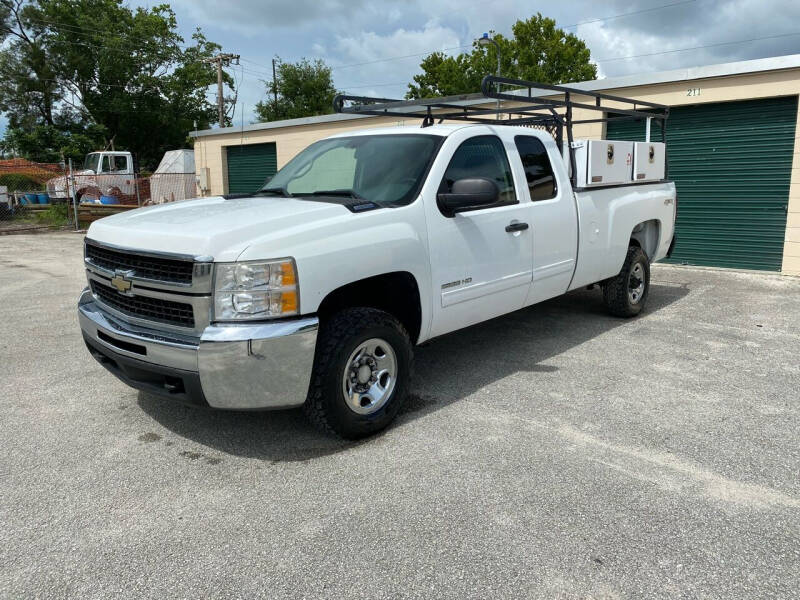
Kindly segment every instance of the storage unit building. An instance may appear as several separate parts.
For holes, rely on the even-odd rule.
[[[676,182],[679,201],[679,211],[676,229],[679,241],[671,261],[689,264],[779,271],[782,264],[798,106],[797,95],[777,98],[676,107],[671,110],[667,128],[669,177]],[[644,130],[637,122],[608,123],[609,139],[644,140]],[[661,142],[661,131],[654,128],[652,139]]]

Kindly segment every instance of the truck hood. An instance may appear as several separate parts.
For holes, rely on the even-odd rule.
[[[339,204],[290,198],[268,197],[257,197],[226,199],[221,196],[170,203],[123,212],[96,221],[89,228],[87,237],[97,241],[123,247],[200,256],[212,256],[217,261],[235,261],[253,239],[271,234],[284,233],[288,236],[313,224],[320,225],[327,220],[335,221],[354,217],[345,207]]]
[[[66,188],[67,179],[65,175],[61,175],[50,179],[46,181],[46,184],[49,189],[54,189],[65,190]],[[93,170],[82,170],[73,172],[73,176],[86,175],[93,175],[95,174]]]

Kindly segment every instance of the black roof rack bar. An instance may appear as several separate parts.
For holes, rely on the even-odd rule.
[[[481,108],[465,106],[438,104],[433,104],[421,106],[417,103],[411,103],[420,108],[419,112],[396,110],[396,104],[388,106],[383,103],[373,105],[367,104],[351,107],[343,107],[340,112],[354,114],[384,116],[425,117],[429,109],[451,110],[455,112],[441,112],[433,113],[433,117],[437,119],[477,121],[479,117],[501,114],[516,115],[524,115],[520,118],[528,118],[532,112],[547,110],[546,114],[542,113],[541,118],[548,119],[552,118],[552,104],[540,104],[529,106],[494,108]],[[351,97],[342,96],[343,101],[350,100]],[[514,120],[516,119],[504,119],[499,122]],[[497,119],[489,122],[497,124]]]
[[[491,125],[531,125],[544,127],[553,135],[560,150],[568,149],[572,181],[576,184],[576,164],[573,143],[573,124],[606,123],[617,120],[637,120],[655,119],[661,126],[662,136],[665,135],[665,124],[669,114],[669,106],[576,88],[487,75],[481,82],[481,92],[436,98],[401,100],[345,95],[337,95],[334,99],[334,111],[341,113],[397,117],[421,118],[423,128],[437,121],[454,121],[480,123]],[[596,118],[574,118],[575,108],[601,114]],[[507,106],[487,107],[490,99],[507,101]],[[574,97],[594,98],[593,103],[575,102]],[[603,100],[624,106],[603,106]],[[503,86],[519,88],[513,94],[511,90],[503,91]],[[563,93],[563,98],[553,97]],[[353,103],[345,107],[346,102]],[[492,115],[500,118],[491,119]]]
[[[481,82],[482,93],[465,94],[435,98],[400,100],[349,95],[336,95],[333,106],[338,113],[416,118],[425,118],[425,124],[431,124],[431,117],[438,119],[478,122],[488,122],[481,118],[489,115],[506,114],[509,118],[495,120],[495,124],[510,124],[523,119],[528,120],[533,112],[547,110],[554,114],[559,114],[557,109],[579,108],[604,113],[603,119],[574,119],[570,109],[558,117],[570,128],[572,124],[601,122],[625,116],[639,119],[650,118],[661,120],[668,118],[669,108],[664,105],[558,85],[553,85],[488,75]],[[498,108],[481,107],[475,105],[490,98],[509,101],[517,105]],[[494,88],[499,85],[510,85],[527,89],[528,95],[499,92]],[[564,99],[534,96],[533,92],[544,90],[566,94]],[[590,105],[572,100],[573,95],[594,97],[596,101]],[[633,109],[601,105],[603,99],[630,105]],[[442,111],[432,115],[431,110]],[[651,110],[641,110],[642,105]],[[345,107],[346,102],[355,103]]]
[[[637,110],[603,106],[599,107],[595,104],[586,104],[574,102],[570,99],[563,100],[537,97],[527,97],[504,93],[493,92],[486,97],[520,103],[526,101],[536,100],[534,101],[545,103],[554,107],[570,107],[573,109],[578,108],[607,113],[612,113],[624,115],[631,115],[642,118],[646,118],[663,119],[667,118],[665,113],[656,113]],[[509,112],[509,108],[504,112]]]
[[[622,115],[606,118],[572,120],[573,125],[581,124],[604,123],[615,121],[640,121],[650,117],[646,115]],[[661,121],[667,118],[662,115],[651,118],[657,118]]]
[[[522,122],[528,123],[531,119],[547,122],[553,122],[553,107],[549,104],[539,104],[528,106],[497,108],[483,108],[451,104],[447,102],[441,102],[441,98],[433,99],[402,101],[385,101],[388,99],[343,95],[338,95],[333,103],[339,112],[352,114],[415,118],[423,118],[425,122],[430,125],[429,112],[433,119],[491,124],[504,124]],[[499,114],[520,115],[505,119],[493,119],[487,118]],[[408,106],[420,109],[416,111],[397,110]],[[348,101],[363,103],[355,106],[343,106]],[[548,114],[533,115],[529,114],[547,109]],[[430,113],[432,108],[443,112]],[[476,95],[476,99],[486,99],[480,95]]]
[[[386,112],[396,109],[409,107],[430,108],[448,108],[456,110],[463,110],[465,106],[453,103],[486,99],[481,93],[474,93],[435,98],[404,100],[397,100],[347,95],[337,95],[334,99],[334,108],[336,112],[357,114],[375,111]],[[343,106],[346,101],[359,103],[351,106]]]
[[[540,117],[547,118],[552,118],[551,107],[549,104],[516,107],[486,108],[469,108],[466,110],[462,108],[459,112],[449,113],[438,113],[434,115],[438,118],[453,119],[460,117],[465,118],[469,118],[473,115],[479,116],[484,115],[511,114],[518,115],[525,115],[520,118],[526,118],[530,116],[530,113],[544,110],[548,110],[548,113],[542,113]]]
[[[368,107],[364,107],[355,114],[388,117],[401,117],[417,119],[428,119],[427,111],[417,112],[378,110],[372,110]],[[448,113],[445,119],[450,120],[473,122],[479,123],[482,122],[496,124],[500,122],[496,120],[487,118],[475,117],[461,113]],[[441,119],[444,115],[437,113],[432,113],[431,116],[434,119]]]
[[[502,85],[511,85],[528,89],[528,96],[515,96],[519,102],[537,96],[531,96],[531,91],[539,89],[553,91],[575,95],[583,95],[593,97],[597,99],[602,99],[636,105],[637,104],[651,108],[665,109],[669,107],[665,105],[639,100],[634,100],[629,98],[560,85],[546,84],[516,79],[488,75],[483,78],[481,85],[481,89],[483,94],[490,97],[495,97],[495,90],[491,90],[493,86]],[[599,107],[599,103],[596,103],[596,107]]]

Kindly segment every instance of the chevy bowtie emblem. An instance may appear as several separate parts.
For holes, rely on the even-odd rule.
[[[114,277],[110,281],[111,285],[121,293],[126,293],[132,288],[132,283],[129,278],[133,275],[133,271],[127,270],[125,271],[117,270]]]

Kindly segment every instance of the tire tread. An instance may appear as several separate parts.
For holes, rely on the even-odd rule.
[[[603,287],[603,298],[607,308],[612,315],[619,317],[627,318],[638,315],[643,308],[649,294],[649,264],[646,254],[639,246],[629,246],[627,254],[621,272],[615,277],[607,281]],[[645,288],[642,299],[635,305],[631,305],[628,298],[628,274],[633,266],[639,259],[643,259],[646,276]]]
[[[335,368],[336,353],[354,332],[368,327],[383,326],[395,329],[406,340],[407,348],[411,348],[410,336],[400,322],[390,314],[377,309],[365,307],[357,307],[343,310],[336,314],[327,322],[322,325],[318,338],[312,375],[307,398],[303,406],[304,412],[313,425],[323,432],[335,436],[350,437],[335,428],[331,420],[325,405],[326,381],[331,368]],[[402,403],[404,397],[394,398],[395,402]]]

